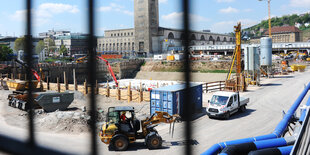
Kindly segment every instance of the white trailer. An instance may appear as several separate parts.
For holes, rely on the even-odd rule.
[[[212,97],[211,100],[207,101],[209,102],[208,106],[206,110],[207,114],[209,117],[222,118],[229,119],[230,116],[235,113],[239,111],[244,112],[246,109],[247,103],[249,103],[249,98],[244,98],[239,96],[239,92],[234,92],[218,91],[220,92],[215,92]]]

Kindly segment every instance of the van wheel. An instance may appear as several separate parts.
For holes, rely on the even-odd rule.
[[[230,112],[227,112],[224,117],[227,121],[228,120],[230,116]]]
[[[241,106],[240,108],[240,112],[245,112],[246,110],[246,106]]]

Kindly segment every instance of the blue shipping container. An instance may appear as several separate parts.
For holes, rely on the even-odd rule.
[[[167,112],[170,114],[168,115],[179,114],[181,117],[184,113],[183,108],[185,100],[185,84],[178,84],[176,85],[172,85],[154,89],[153,88],[150,92],[150,112],[151,116],[156,111],[162,111]],[[195,109],[193,111],[197,113],[201,111],[202,109],[202,84],[193,83],[192,82],[190,86],[191,92],[193,94],[190,95],[191,99],[191,104],[194,104]]]

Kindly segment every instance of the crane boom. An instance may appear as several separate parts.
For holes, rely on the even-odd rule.
[[[37,71],[31,68],[30,67],[31,71],[36,78],[39,82],[41,81],[40,77],[37,72]],[[28,66],[26,63],[19,59],[16,59],[15,61],[25,67],[29,67]]]
[[[103,60],[106,64],[109,71],[112,76],[114,81],[116,85],[117,88],[118,86],[118,82],[112,69],[109,62],[105,59],[101,58],[103,57],[97,56],[98,59]]]

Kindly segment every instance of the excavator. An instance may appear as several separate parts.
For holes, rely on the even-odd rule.
[[[39,83],[40,81],[41,80],[39,75],[38,74],[36,70],[35,72],[35,70],[31,68],[31,71],[35,77],[38,81]],[[19,59],[16,59],[15,62],[16,62],[27,68],[28,66],[26,63]]]
[[[99,136],[102,142],[108,145],[110,149],[117,151],[123,151],[127,150],[129,143],[134,143],[138,139],[145,139],[145,143],[148,149],[159,149],[162,145],[162,139],[155,128],[158,124],[163,123],[169,123],[170,125],[170,130],[173,134],[174,127],[174,123],[180,120],[180,116],[176,114],[171,116],[166,112],[161,112],[157,111],[148,118],[141,120],[141,121],[136,118],[135,115],[134,107],[126,106],[118,106],[116,107],[109,107],[106,119],[106,122],[102,126],[99,133]],[[127,120],[122,120],[121,114],[125,114],[131,116],[125,119]],[[171,123],[173,123],[173,127],[171,128]],[[141,130],[139,129],[141,125]]]
[[[105,62],[110,73],[113,78],[113,79],[115,83],[116,87],[118,87],[118,82],[112,69],[109,62],[105,59],[101,58],[103,57],[97,56],[96,57],[96,58],[101,60]],[[87,60],[88,55],[77,59],[76,62],[77,63],[81,63],[85,62],[86,58]]]

